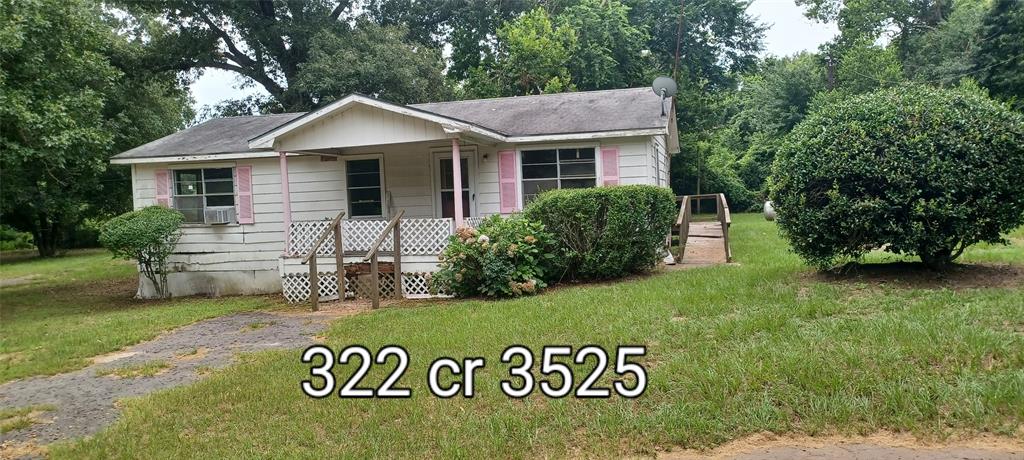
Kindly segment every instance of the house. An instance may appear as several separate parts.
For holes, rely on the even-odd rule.
[[[187,221],[170,264],[169,287],[173,295],[283,292],[292,301],[308,297],[309,279],[301,260],[332,218],[344,211],[345,262],[356,261],[399,209],[405,210],[402,222],[402,294],[425,295],[427,274],[436,270],[437,257],[456,227],[471,225],[484,216],[515,213],[536,194],[547,189],[640,184],[669,185],[669,155],[679,151],[672,103],[647,88],[628,89],[404,105],[353,94],[309,112],[213,119],[114,156],[111,163],[130,165],[135,209],[156,204],[181,210]],[[332,249],[326,247],[320,266],[328,276],[336,276]],[[154,296],[152,286],[141,276],[139,296]],[[336,280],[321,286],[322,295],[337,295]]]

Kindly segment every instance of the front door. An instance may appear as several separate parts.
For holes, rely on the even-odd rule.
[[[439,175],[441,213],[443,218],[454,218],[455,214],[454,183],[453,177],[452,159],[449,157],[437,159]],[[463,212],[463,217],[469,217],[471,214],[470,209],[472,205],[471,200],[472,196],[469,179],[469,165],[468,158],[461,158],[461,176]]]

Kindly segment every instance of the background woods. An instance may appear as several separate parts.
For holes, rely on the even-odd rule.
[[[815,52],[782,57],[761,55],[764,26],[746,12],[746,0],[564,0],[542,1],[389,0],[288,2],[267,0],[236,2],[188,0],[158,1],[0,0],[0,169],[0,219],[4,225],[31,234],[41,255],[54,255],[67,246],[92,243],[98,222],[131,208],[129,169],[108,165],[109,156],[213,116],[308,110],[354,91],[401,103],[647,86],[656,75],[675,74],[680,85],[676,106],[682,152],[673,158],[672,183],[675,193],[725,192],[735,208],[742,210],[762,201],[772,162],[783,138],[816,104],[910,81],[937,86],[954,86],[966,77],[1019,110],[1024,107],[1023,82],[1024,5],[1017,0],[878,0],[854,3],[837,0],[795,0],[811,19],[838,23],[841,34]],[[210,68],[234,71],[247,84],[263,88],[266,95],[227,101],[194,114],[187,86]]]

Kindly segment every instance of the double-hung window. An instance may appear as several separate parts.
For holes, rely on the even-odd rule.
[[[381,174],[381,159],[346,160],[347,193],[349,205],[349,217],[383,217],[383,200]]]
[[[527,150],[521,151],[523,199],[524,203],[528,202],[541,192],[552,189],[571,188],[584,188],[596,186],[596,175],[595,148],[558,148],[560,149]]]
[[[235,198],[232,168],[207,168],[201,169],[173,170],[174,183],[173,190],[173,207],[184,215],[186,223],[205,223],[204,212],[207,207],[231,207],[235,205]]]

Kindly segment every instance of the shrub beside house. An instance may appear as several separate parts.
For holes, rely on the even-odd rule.
[[[614,279],[654,268],[664,255],[666,239],[676,214],[674,194],[666,188],[642,185],[612,187],[553,190],[541,194],[530,203],[521,215],[505,218],[494,216],[483,221],[477,229],[463,228],[453,235],[442,257],[442,266],[432,279],[433,289],[461,296],[512,297],[535,294],[550,284],[565,281]]]

